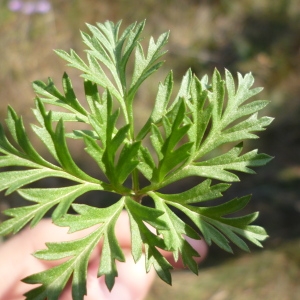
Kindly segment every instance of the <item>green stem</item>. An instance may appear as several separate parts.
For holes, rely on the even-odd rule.
[[[129,133],[130,137],[129,140],[133,142],[134,142],[135,139],[134,134],[134,118],[133,114],[132,99],[126,99],[126,112],[128,120],[128,124],[130,125]]]
[[[134,169],[132,175],[132,188],[135,193],[136,194],[139,190],[139,177],[138,170],[136,169]]]
[[[133,105],[133,99],[128,97],[128,95],[127,94],[124,98],[126,105],[126,112],[128,124],[130,125],[129,134],[129,139],[132,144],[135,140],[134,133],[134,124]],[[135,169],[132,174],[132,190],[133,190],[135,194],[137,194],[139,190],[139,176],[138,171],[139,170]]]

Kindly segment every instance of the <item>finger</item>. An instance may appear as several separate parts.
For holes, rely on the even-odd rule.
[[[194,259],[198,264],[202,262],[206,257],[208,252],[208,247],[206,243],[203,239],[199,240],[196,240],[188,237],[184,237],[190,245],[194,248],[199,255],[198,257],[194,257]],[[183,261],[181,255],[176,262],[175,260],[172,252],[161,250],[161,252],[166,258],[174,268],[178,269],[186,267]]]
[[[94,231],[100,225],[96,225],[89,228],[72,233],[68,233],[69,227],[61,227],[54,224],[50,218],[41,220],[37,226],[33,228],[27,227],[19,234],[12,238],[17,240],[17,242],[25,248],[27,252],[32,253],[38,250],[45,249],[45,242],[59,242],[70,241],[82,238],[86,236],[90,233]],[[116,224],[116,228],[115,230],[117,238],[122,248],[131,248],[130,235],[130,231],[128,214],[124,211],[122,211],[118,220]],[[102,244],[102,240],[98,245],[101,250]],[[53,262],[54,265],[58,263]],[[19,251],[17,246],[16,250]],[[53,264],[50,261],[49,264]]]
[[[134,300],[144,299],[148,292],[155,278],[155,273],[152,269],[149,273],[146,273],[144,262],[145,258],[143,254],[139,261],[135,263],[130,252],[125,253],[126,262],[117,262],[118,277],[116,277],[113,289],[109,291],[105,283],[105,277],[103,276],[97,279],[96,273],[97,275],[98,264],[90,264],[87,280],[87,288],[88,292],[85,300],[96,300],[100,299],[113,300],[129,300],[136,299]]]
[[[18,239],[19,245],[22,245],[22,252],[23,258],[26,254],[26,267],[22,269],[25,270],[23,276],[20,277],[23,278],[33,273],[37,273],[62,262],[60,261],[41,261],[28,254],[35,252],[37,250],[45,248],[45,242],[54,242],[74,240],[85,236],[95,229],[95,227],[70,234],[68,234],[68,228],[63,227],[59,227],[53,224],[50,219],[45,219],[40,222],[38,226],[32,229],[27,228],[22,233],[12,239]],[[122,211],[120,216],[116,224],[115,233],[120,245],[125,252],[129,254],[131,247],[131,238],[129,218],[127,212]],[[200,241],[187,238],[188,241],[200,255],[200,258],[194,258],[198,262],[202,261],[205,257],[207,252],[207,246],[203,240]],[[166,257],[175,268],[182,268],[184,265],[181,259],[175,262],[171,252],[161,250],[162,254]],[[91,255],[91,266],[95,261],[98,269],[100,255],[102,248],[102,243],[101,241]],[[89,281],[94,282],[91,278],[97,281],[103,282],[103,278],[98,280],[96,277],[97,272],[94,272],[92,276],[89,271]],[[136,264],[137,269],[141,267],[145,275],[145,269],[144,262],[141,261]],[[28,290],[34,287],[23,283],[19,283],[22,285],[22,290]],[[128,271],[126,264],[118,263],[118,268]],[[127,256],[128,263],[134,264],[131,254]],[[132,276],[137,278],[143,279],[143,276],[137,272],[138,276]],[[119,280],[119,290],[122,290],[122,282]],[[19,247],[14,247],[17,251],[19,251]],[[118,269],[120,275],[121,271]],[[110,293],[109,295],[115,295]]]

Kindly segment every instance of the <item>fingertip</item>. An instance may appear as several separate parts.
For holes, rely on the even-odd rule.
[[[207,256],[208,252],[208,246],[204,239],[197,240],[187,237],[185,237],[185,238],[190,245],[198,252],[199,256],[200,257],[195,257],[195,261],[198,263],[202,262]]]
[[[122,262],[116,261],[118,273],[118,275],[115,279],[115,283],[113,289],[109,291],[105,283],[105,279],[104,275],[99,278],[96,277],[98,266],[97,264],[89,264],[89,268],[87,286],[88,293],[87,294],[86,300],[95,300],[99,299],[114,300],[130,300],[134,299],[139,300],[145,298],[155,278],[155,273],[152,269],[147,273],[145,269],[145,258],[144,254],[139,261],[135,262],[132,257],[131,252],[125,252],[126,261]]]
[[[200,256],[197,256],[193,257],[196,263],[198,264],[202,262],[206,257],[208,253],[208,246],[204,239],[200,239],[198,240],[187,237],[185,237],[186,241],[194,248],[199,255]],[[161,250],[162,253],[174,268],[177,269],[185,268],[185,265],[183,261],[181,256],[175,261],[174,257],[172,252],[162,251]]]

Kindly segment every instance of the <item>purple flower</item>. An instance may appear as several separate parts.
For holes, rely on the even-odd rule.
[[[20,0],[11,0],[10,2],[9,0],[8,7],[11,11],[20,11],[23,5],[23,2]]]
[[[8,8],[12,11],[14,12],[18,12],[18,11],[24,14],[29,15],[35,13],[39,13],[43,14],[49,12],[51,9],[51,4],[50,2],[46,0],[32,1],[23,2],[22,0],[10,0],[8,4]]]
[[[50,11],[51,9],[51,3],[50,3],[46,0],[41,0],[36,3],[36,7],[35,11],[38,13],[46,13]]]

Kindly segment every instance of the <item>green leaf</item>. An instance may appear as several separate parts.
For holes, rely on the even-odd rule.
[[[166,224],[169,224],[169,230],[159,230],[159,233],[163,235],[165,243],[168,249],[172,250],[174,257],[175,261],[179,260],[178,259],[180,253],[182,256],[184,265],[188,267],[196,274],[198,273],[198,266],[193,257],[198,257],[199,255],[191,246],[185,239],[184,236],[188,236],[194,239],[200,239],[199,235],[188,225],[185,223],[169,209],[169,207],[165,204],[163,199],[159,197],[158,193],[148,192],[149,196],[151,196],[155,203],[156,208],[161,211],[164,211],[164,213],[160,218],[165,221]]]
[[[143,223],[146,222],[152,226],[157,230],[169,230],[164,221],[158,218],[163,212],[156,209],[148,208],[141,205],[132,200],[131,198],[127,197],[125,204],[129,215],[131,232],[132,246],[132,254],[135,261],[140,259],[142,252],[142,244],[146,245],[145,246],[146,266],[146,270],[148,273],[152,265],[153,266],[160,278],[169,284],[171,284],[171,275],[169,270],[173,268],[170,264],[157,249],[156,247],[167,250],[166,246],[163,239],[156,235]]]
[[[68,147],[65,139],[65,135],[63,122],[62,118],[58,123],[55,132],[52,133],[52,138],[56,151],[58,157],[63,168],[69,173],[83,180],[85,180],[90,181],[95,183],[100,182],[88,175],[77,166],[72,157],[68,149]]]
[[[6,155],[4,156],[0,156],[0,167],[21,166],[24,167],[38,168],[39,166],[39,165],[26,159],[13,155]]]
[[[82,75],[83,78],[94,82],[105,88],[110,90],[117,98],[121,98],[122,96],[108,77],[105,73],[103,69],[96,59],[95,57],[88,53],[87,58],[89,63],[88,72]]]
[[[23,123],[22,118],[19,118],[16,113],[12,108],[9,108],[9,115],[7,121],[9,125],[10,131],[14,137],[16,142],[17,142],[22,149],[27,158],[32,161],[40,165],[52,168],[56,166],[54,166],[41,157],[39,153],[35,150],[30,141],[26,133]]]
[[[254,103],[243,104],[250,98],[262,90],[260,88],[250,89],[254,82],[251,73],[247,74],[243,77],[238,73],[239,84],[236,92],[232,76],[229,71],[226,70],[226,81],[222,80],[219,72],[216,69],[213,76],[212,90],[208,92],[208,96],[212,110],[211,118],[212,126],[206,138],[199,149],[197,154],[195,155],[196,159],[199,159],[209,152],[225,143],[226,143],[248,139],[257,138],[257,135],[252,133],[256,131],[261,131],[272,122],[273,118],[265,117],[257,118],[257,112],[264,107],[268,102],[260,100]],[[227,95],[225,92],[225,85],[227,89]],[[227,97],[226,102],[225,99],[226,95]],[[246,119],[244,118],[250,116]]]
[[[114,229],[117,220],[120,214],[114,214],[109,218],[111,219],[109,223],[106,227],[106,234],[104,237],[103,247],[102,249],[100,267],[98,271],[98,276],[105,275],[105,281],[108,288],[110,290],[114,287],[115,279],[118,275],[117,269],[115,261],[116,260],[123,262],[126,261],[122,250],[117,240]],[[119,213],[122,211],[120,210],[117,212]],[[124,207],[122,206],[121,210]]]
[[[113,60],[108,53],[107,49],[102,45],[103,39],[103,35],[100,32],[95,26],[88,25],[88,26],[95,35],[91,37],[91,36],[86,33],[82,32],[81,31],[81,35],[85,44],[91,49],[86,51],[90,54],[90,55],[95,57],[100,61],[113,73],[115,79],[117,77],[116,68]],[[102,35],[100,38],[98,35]]]
[[[172,280],[170,270],[173,269],[172,265],[167,261],[165,257],[163,257],[159,251],[154,247],[150,247],[148,243],[145,244],[146,265],[146,271],[149,272],[151,267],[152,266],[153,266],[156,272],[161,279],[170,285],[172,284]]]
[[[104,238],[101,257],[100,266],[98,272],[98,276],[105,275],[105,281],[109,289],[112,289],[115,281],[115,277],[118,275],[115,260],[126,261],[115,235],[114,228],[117,220],[124,206],[124,197],[117,202],[117,203],[106,208],[101,209],[92,207],[86,205],[74,204],[72,206],[79,215],[67,215],[58,220],[54,223],[60,226],[69,226],[70,228],[69,233],[88,228],[95,225],[100,224],[102,229]]]
[[[98,137],[104,146],[106,145],[106,140],[107,124],[108,116],[111,115],[111,111],[108,112],[107,109],[112,106],[111,105],[112,100],[109,91],[106,91],[103,95],[101,99],[100,104],[98,101],[93,103],[94,105],[94,113],[89,115],[89,121],[91,125],[95,131]],[[114,133],[114,128],[112,128],[112,129]]]
[[[140,172],[150,181],[153,175],[153,171],[155,168],[155,163],[148,148],[146,148],[142,146],[140,146],[138,155],[140,161],[137,167]]]
[[[58,267],[60,268],[55,267],[46,271],[27,277],[23,281],[31,284],[40,283],[42,286],[25,295],[30,298],[33,292],[35,292],[35,297],[53,296],[47,292],[54,289],[56,297],[61,293],[66,283],[72,275],[72,293],[73,299],[82,299],[86,292],[86,277],[88,262],[91,253],[99,242],[101,237],[104,237],[100,267],[99,266],[98,276],[105,275],[106,285],[112,289],[117,272],[115,263],[115,259],[125,261],[124,255],[116,239],[114,231],[115,224],[121,212],[125,202],[122,200],[112,206],[104,209],[94,208],[84,205],[73,205],[79,214],[78,216],[72,215],[67,215],[61,219],[56,220],[56,224],[60,226],[70,226],[70,232],[84,229],[97,224],[101,226],[85,237],[81,239],[67,242],[55,243],[46,243],[48,249],[44,250],[40,250],[35,253],[35,257],[46,260],[55,260],[70,257],[70,259]],[[49,276],[53,275],[56,279],[53,281]],[[92,214],[94,217],[93,222],[90,218]],[[79,229],[78,224],[82,224]],[[82,226],[84,222],[86,226]]]
[[[215,179],[227,182],[235,182],[239,181],[239,177],[231,171],[237,171],[252,174],[256,173],[248,167],[253,167],[265,165],[267,163],[273,158],[268,155],[264,154],[258,154],[256,150],[251,151],[240,156],[238,155],[241,153],[243,145],[240,143],[227,152],[223,154],[208,160],[202,162],[198,162],[188,165],[165,180],[164,185],[166,185],[186,177],[195,176],[199,176],[204,178],[208,178]]]
[[[109,207],[103,208],[99,208],[93,207],[83,204],[72,204],[72,207],[78,215],[69,214],[65,215],[61,218],[55,220],[55,224],[62,227],[69,227],[69,233],[71,233],[85,229],[93,226],[99,224],[105,223],[109,221],[111,217],[113,217],[115,213],[118,214],[120,210],[124,207],[124,198],[122,198],[117,202]]]
[[[147,55],[144,54],[142,46],[138,42],[135,55],[135,65],[131,84],[129,90],[128,94],[130,99],[132,99],[138,88],[144,80],[148,77],[159,68],[162,64],[162,62],[154,63],[166,52],[162,51],[162,47],[166,44],[168,39],[169,34],[168,32],[159,36],[156,44],[153,38],[150,38],[150,40],[148,48]]]
[[[219,144],[223,144],[229,142],[245,139],[254,139],[259,137],[251,132],[255,131],[261,131],[265,130],[265,127],[269,125],[273,120],[273,118],[265,117],[263,117],[259,119],[257,117],[257,112],[250,117],[244,121],[239,124],[236,125],[223,131],[224,136],[220,139]]]
[[[88,154],[94,159],[100,168],[104,173],[106,173],[106,169],[105,165],[102,160],[102,159],[104,152],[104,151],[95,140],[95,139],[87,135],[84,135],[84,141],[87,147],[85,149]]]
[[[267,238],[266,232],[260,227],[258,227],[253,230],[249,224],[255,220],[258,214],[252,214],[242,217],[235,217],[225,218],[222,216],[234,213],[244,207],[250,201],[250,196],[243,197],[234,199],[224,204],[213,207],[196,207],[180,204],[175,202],[167,201],[167,204],[171,205],[182,211],[184,213],[192,220],[202,233],[207,243],[215,242],[220,247],[226,251],[233,252],[229,244],[229,240],[245,251],[249,251],[248,247],[244,241],[236,235],[236,233],[242,236],[258,246],[261,246],[260,242]]]
[[[25,294],[27,300],[32,299],[32,300],[41,299],[58,299],[58,298],[72,274],[72,298],[75,300],[82,300],[86,292],[86,278],[88,262],[91,253],[97,244],[98,244],[102,234],[102,230],[96,230],[84,238],[78,240],[58,243],[46,243],[48,249],[38,251],[34,254],[37,258],[49,260],[55,260],[72,256],[70,259],[60,265],[42,272],[27,277],[22,281],[29,284],[40,284],[42,285]]]
[[[35,81],[33,84],[34,91],[41,96],[37,97],[44,103],[62,107],[67,110],[73,112],[66,114],[59,112],[53,112],[53,121],[58,121],[59,119],[54,115],[61,114],[66,120],[71,121],[76,120],[87,121],[86,117],[88,114],[87,112],[79,102],[77,98],[73,89],[71,81],[66,72],[62,78],[62,82],[64,93],[64,95],[58,90],[51,78],[49,78],[47,84],[41,81]]]
[[[146,135],[151,129],[151,124],[158,124],[163,121],[162,120],[163,116],[166,114],[167,110],[167,106],[169,102],[171,94],[173,87],[173,76],[172,72],[170,72],[163,83],[160,83],[155,101],[154,107],[150,116],[148,120],[137,136],[137,140],[143,139]]]
[[[255,174],[255,172],[248,167],[255,166],[260,166],[264,165],[270,161],[273,158],[264,154],[257,154],[257,150],[251,151],[243,155],[239,156],[242,150],[243,145],[241,143],[236,146],[226,153],[206,161],[195,163],[195,169],[199,168],[197,172],[202,172],[202,174],[209,178],[219,179],[225,181],[234,181],[239,180],[237,176],[227,170],[232,170],[246,173]]]
[[[46,299],[53,300],[59,299],[59,294],[60,296],[62,290],[67,283],[72,273],[72,267],[73,261],[70,260],[68,261],[48,270],[43,273],[38,273],[25,278],[22,281],[29,284],[42,283],[43,285],[27,292],[24,296],[26,296],[26,300],[42,300]]]
[[[77,55],[75,51],[71,49],[69,55],[66,51],[62,50],[56,50],[58,49],[54,50],[56,54],[60,56],[63,59],[69,62],[69,64],[68,65],[75,68],[80,70],[84,72],[88,71],[89,69],[88,67],[82,59]]]
[[[170,114],[173,110],[176,105],[183,99],[184,99],[186,103],[190,98],[191,94],[191,90],[190,92],[193,77],[191,69],[189,69],[183,77],[178,93],[174,100],[172,104],[169,108],[168,110],[168,114]]]
[[[43,169],[35,169],[20,171],[7,171],[2,174],[0,178],[0,191],[7,189],[6,195],[10,194],[18,189],[23,186],[44,178],[49,177],[59,177],[74,180],[74,176],[72,176],[65,172],[45,168]]]
[[[254,86],[254,76],[250,73],[243,75],[238,73],[236,82],[234,77],[227,69],[224,76],[216,69],[211,80],[206,74],[199,80],[190,68],[183,77],[177,93],[173,95],[174,80],[171,70],[159,85],[152,111],[141,128],[136,128],[135,123],[138,112],[134,106],[139,97],[139,87],[163,65],[162,57],[170,33],[163,33],[156,40],[151,37],[147,46],[142,44],[142,37],[145,21],[128,25],[121,33],[121,22],[106,21],[95,25],[86,24],[90,33],[81,33],[82,40],[87,47],[85,61],[74,51],[55,50],[57,54],[73,67],[82,73],[84,92],[83,96],[78,97],[68,73],[62,75],[62,91],[57,87],[50,77],[47,82],[34,81],[33,88],[36,94],[34,113],[37,123],[30,127],[52,157],[48,161],[42,150],[37,151],[30,134],[25,128],[22,118],[9,106],[5,130],[0,124],[0,190],[9,194],[15,191],[22,197],[34,203],[27,206],[8,209],[4,212],[9,218],[0,225],[0,234],[5,235],[17,232],[27,224],[34,226],[51,211],[55,225],[69,227],[69,233],[94,227],[92,232],[79,240],[47,244],[48,249],[37,251],[36,257],[47,260],[65,259],[58,266],[26,278],[25,282],[40,285],[26,294],[28,300],[58,299],[68,281],[72,286],[72,298],[82,300],[86,292],[86,275],[89,257],[99,241],[103,240],[98,276],[104,275],[107,287],[111,290],[118,275],[116,260],[124,262],[124,255],[116,236],[116,224],[123,208],[127,210],[130,222],[132,254],[136,263],[145,252],[145,268],[147,273],[153,266],[161,279],[171,284],[170,264],[161,253],[161,249],[172,253],[175,260],[182,258],[183,263],[195,273],[199,271],[194,258],[199,255],[186,240],[199,238],[199,232],[209,244],[214,243],[231,253],[231,243],[249,252],[245,239],[260,247],[267,235],[264,229],[250,224],[256,220],[258,213],[233,216],[248,204],[250,196],[235,198],[218,205],[210,205],[209,201],[221,197],[230,186],[230,182],[240,181],[237,172],[255,174],[253,168],[267,164],[273,158],[254,149],[242,153],[244,140],[259,138],[257,133],[266,129],[273,119],[259,114],[269,101],[252,98],[263,89]],[[102,208],[73,203],[78,197],[90,191],[103,191],[119,195],[120,199],[112,205],[108,197]],[[85,150],[99,167],[99,174],[90,175],[88,162],[79,167],[70,150],[69,140],[76,151],[84,143]],[[176,184],[189,177],[198,177],[199,181],[193,187],[176,194],[163,194],[162,189],[172,183]],[[28,185],[51,177],[65,178],[66,187],[34,188]],[[152,198],[154,207],[147,207],[143,199],[148,196]],[[76,214],[68,214],[71,205]],[[181,219],[182,214],[186,215],[190,220]]]
[[[149,243],[151,247],[157,246],[164,249],[165,247],[163,240],[154,234],[152,232],[145,224],[144,222],[146,222],[152,226],[157,229],[167,229],[166,224],[162,221],[157,218],[163,214],[163,212],[152,208],[146,207],[133,201],[130,197],[126,197],[125,202],[126,208],[128,212],[130,219],[131,230],[132,240],[132,253],[135,261],[139,260],[142,253],[141,242],[145,243]]]
[[[22,155],[20,151],[15,148],[9,141],[6,137],[3,126],[0,123],[0,152],[3,154],[10,154],[10,156],[18,156]]]
[[[32,124],[32,128],[33,130],[43,143],[49,151],[56,161],[59,161],[53,141],[51,136],[52,130],[51,126],[52,118],[51,120],[52,114],[50,113],[47,114],[43,103],[39,98],[36,98],[35,105],[36,103],[36,109],[33,110],[34,113],[36,117],[40,124],[40,126],[35,126],[37,125]]]
[[[121,182],[118,181],[118,176],[117,171],[115,168],[115,161],[116,153],[119,148],[122,144],[126,138],[129,130],[129,126],[127,125],[126,125],[118,131],[116,135],[113,138],[113,130],[116,120],[118,116],[118,112],[114,114],[109,118],[110,126],[107,127],[107,131],[106,136],[107,134],[106,145],[105,150],[103,154],[102,160],[105,166],[106,173],[105,173],[110,182],[115,185],[119,185]]]
[[[163,159],[163,155],[161,150],[164,143],[164,141],[162,135],[160,131],[156,125],[152,124],[151,130],[151,134],[150,139],[153,147],[159,160],[161,161]]]
[[[200,148],[205,134],[207,130],[210,119],[211,119],[212,109],[213,106],[210,104],[205,107],[205,102],[207,99],[208,92],[202,88],[201,82],[194,76],[191,88],[191,100],[186,102],[188,107],[191,112],[192,116],[190,129],[189,129],[188,133],[190,140],[194,142],[193,148],[192,149],[192,153],[196,153]]]
[[[65,74],[64,72],[62,83],[65,95],[64,99],[64,103],[65,102],[68,104],[79,113],[84,115],[88,115],[86,111],[78,101],[78,99],[77,99],[70,79],[66,72]]]
[[[212,126],[217,126],[220,121],[222,117],[223,110],[224,96],[225,95],[224,82],[221,78],[221,76],[219,72],[215,69],[214,74],[213,72],[212,85],[213,93],[209,94],[210,98],[209,96],[210,101],[213,105],[212,113],[213,119],[212,117],[213,122]]]
[[[124,31],[120,40],[118,47],[119,66],[122,71],[123,71],[125,77],[126,66],[130,57],[130,56],[135,48],[138,44],[138,41],[143,30],[145,25],[145,21],[143,21],[138,24],[133,24],[128,26]],[[125,48],[124,49],[123,55],[121,54],[121,50],[125,41],[125,39],[127,39]],[[127,82],[123,79],[123,83]]]
[[[97,104],[98,106],[101,102],[101,99],[98,90],[97,85],[91,81],[85,80],[84,83],[84,88],[86,99],[87,101],[92,114],[95,115],[97,112]]]
[[[184,204],[198,203],[218,198],[223,196],[222,192],[226,191],[230,186],[229,184],[222,183],[211,186],[211,180],[205,180],[205,181],[186,191],[178,194],[166,194],[156,193],[156,195],[168,201],[172,201]]]
[[[35,189],[22,189],[18,191],[21,196],[26,199],[32,201],[39,203],[40,199],[43,199],[43,202],[54,203],[58,203],[57,208],[53,211],[52,216],[53,221],[54,221],[66,214],[72,202],[77,198],[83,194],[89,191],[96,190],[102,190],[101,185],[91,184],[82,184],[78,185],[74,185],[69,187],[58,188],[52,189],[47,188],[41,189],[33,188]],[[34,226],[38,223],[34,219],[31,225]]]
[[[27,223],[31,221],[31,227],[35,227],[38,223],[53,206],[58,205],[52,214],[53,221],[64,215],[68,210],[72,202],[78,197],[84,193],[94,190],[100,190],[103,188],[99,185],[87,184],[82,184],[80,185],[72,186],[68,187],[51,189],[47,188],[43,189],[19,189],[18,192],[22,197],[38,204],[22,207],[8,209],[4,211],[4,214],[11,217],[11,219],[9,219],[0,224],[0,234],[1,236],[17,232],[24,227]]]
[[[190,155],[189,151],[192,147],[193,143],[186,143],[182,145],[178,148],[174,150],[174,148],[178,143],[182,139],[189,129],[189,125],[181,126],[185,115],[185,106],[183,101],[180,101],[178,106],[174,106],[173,111],[175,115],[172,125],[166,118],[164,122],[164,126],[166,133],[167,137],[164,142],[163,139],[159,131],[155,125],[153,125],[151,140],[154,147],[158,155],[159,161],[158,167],[153,171],[153,175],[152,180],[154,183],[161,182],[168,173],[177,166],[185,161]]]
[[[136,158],[138,152],[141,145],[141,143],[140,142],[136,142],[132,144],[125,144],[121,152],[116,166],[116,170],[118,170],[117,179],[119,183],[123,183],[132,172],[137,166],[139,162]]]

